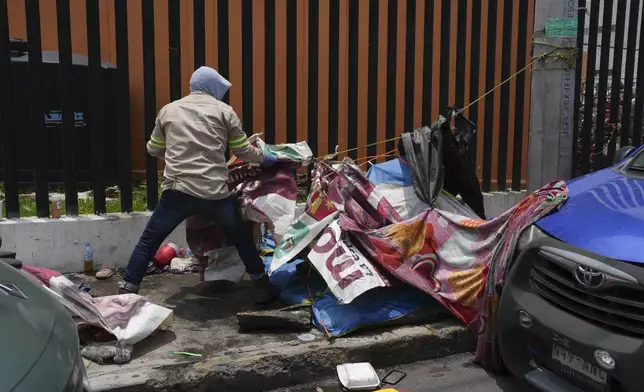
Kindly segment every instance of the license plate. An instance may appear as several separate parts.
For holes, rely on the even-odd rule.
[[[598,389],[604,389],[604,387],[607,383],[608,379],[607,373],[589,362],[567,350],[553,344],[552,349],[552,359],[560,363],[562,372],[575,379]]]

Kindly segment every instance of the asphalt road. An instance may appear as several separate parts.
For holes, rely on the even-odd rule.
[[[419,362],[412,364],[394,368],[407,373],[407,377],[395,386],[391,387],[399,391],[418,392],[536,392],[536,390],[524,382],[510,376],[506,377],[496,378],[472,363],[473,356],[469,354],[462,354],[431,361]],[[281,389],[273,392],[341,392],[336,379],[331,379],[303,386],[298,386]],[[378,370],[378,374],[382,377],[391,369]],[[383,389],[389,387],[385,385]]]

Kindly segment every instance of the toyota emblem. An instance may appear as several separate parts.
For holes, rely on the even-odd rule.
[[[606,277],[605,273],[593,269],[587,266],[583,265],[579,265],[575,272],[575,278],[579,283],[587,288],[592,289],[598,289],[602,287],[605,283]]]

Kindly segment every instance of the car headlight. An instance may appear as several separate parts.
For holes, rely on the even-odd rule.
[[[518,240],[517,245],[517,249],[519,252],[526,248],[529,243],[535,240],[542,238],[548,237],[548,235],[534,224],[525,229],[521,234]]]

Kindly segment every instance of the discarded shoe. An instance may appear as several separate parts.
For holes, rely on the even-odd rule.
[[[267,275],[263,275],[262,277],[253,281],[256,290],[255,299],[255,303],[258,305],[266,305],[271,303],[277,299],[279,295],[279,291],[270,281]]]
[[[112,267],[113,268],[107,267],[102,267],[95,273],[95,277],[99,280],[105,280],[111,278],[116,274],[117,270],[116,268]]]
[[[113,363],[120,364],[130,363],[133,350],[133,345],[122,344],[116,341],[92,344],[82,349],[81,354],[83,357],[99,364]]]
[[[118,294],[138,294],[138,293],[140,286],[127,282],[123,281],[119,281],[121,282],[118,282]]]

